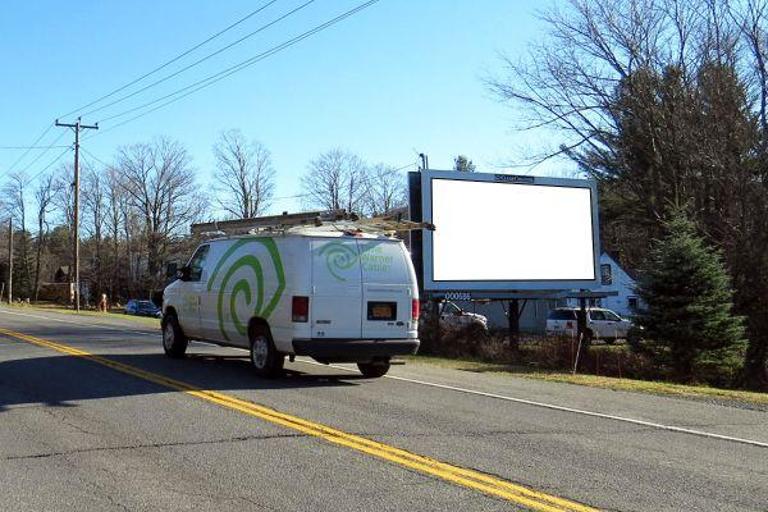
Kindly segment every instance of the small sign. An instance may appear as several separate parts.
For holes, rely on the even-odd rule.
[[[535,182],[535,178],[533,176],[517,175],[495,174],[495,181],[513,183],[526,183],[531,184]]]

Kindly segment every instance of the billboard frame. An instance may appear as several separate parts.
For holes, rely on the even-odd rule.
[[[599,264],[600,246],[597,185],[595,181],[584,179],[541,177],[535,176],[482,173],[458,171],[423,170],[418,173],[420,201],[412,201],[411,210],[419,202],[421,221],[433,223],[432,180],[439,179],[462,181],[517,184],[517,185],[544,186],[589,189],[590,193],[593,252],[593,279],[551,280],[502,280],[464,281],[434,281],[433,232],[425,230],[422,235],[422,241],[420,249],[423,269],[420,284],[425,295],[440,296],[469,296],[480,299],[486,291],[490,295],[499,295],[499,291],[515,295],[528,292],[544,296],[548,294],[569,290],[588,290],[597,287],[599,283]],[[415,185],[415,175],[410,181],[411,186]]]

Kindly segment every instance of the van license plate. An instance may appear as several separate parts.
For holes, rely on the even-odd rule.
[[[367,313],[368,320],[379,321],[392,321],[396,319],[397,313],[397,304],[393,302],[368,302],[368,315]]]

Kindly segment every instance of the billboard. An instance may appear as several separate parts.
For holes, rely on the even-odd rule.
[[[422,221],[433,223],[436,230],[423,232],[423,288],[425,292],[505,291],[548,291],[585,289],[597,286],[599,246],[596,184],[589,180],[551,178],[482,173],[426,170],[420,173]]]

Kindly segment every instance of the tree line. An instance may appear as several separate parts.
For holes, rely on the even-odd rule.
[[[268,213],[276,199],[276,172],[270,151],[262,144],[248,138],[239,130],[228,130],[221,133],[211,149],[215,164],[212,187],[203,187],[188,150],[178,141],[165,137],[119,147],[110,162],[81,159],[80,237],[81,241],[81,281],[87,284],[87,298],[92,303],[105,292],[113,302],[139,297],[149,297],[167,284],[167,263],[185,261],[197,242],[187,236],[190,223],[215,219],[251,218]],[[13,218],[14,227],[14,297],[37,301],[42,283],[52,281],[56,272],[64,266],[66,281],[73,277],[65,273],[73,262],[74,197],[72,164],[68,163],[30,183],[24,172],[9,175],[2,186],[0,217]],[[408,202],[403,171],[382,163],[368,164],[360,157],[343,149],[331,149],[311,161],[301,179],[302,193],[297,197],[302,206],[311,209],[345,209],[366,215],[379,215],[404,205]],[[0,252],[7,254],[9,237],[0,235]],[[0,279],[4,280],[8,269],[4,264]]]
[[[489,80],[489,85],[499,98],[525,113],[521,128],[546,127],[557,132],[563,144],[535,157],[540,160],[563,155],[577,163],[581,171],[597,180],[601,195],[600,208],[603,246],[614,253],[629,268],[651,275],[655,241],[667,238],[672,217],[682,211],[700,237],[722,257],[734,290],[734,315],[744,315],[748,343],[743,359],[742,382],[755,388],[767,385],[766,362],[768,351],[768,7],[763,0],[702,0],[696,3],[677,0],[570,0],[567,6],[542,13],[548,36],[533,48],[528,59],[505,58],[505,73]]]

